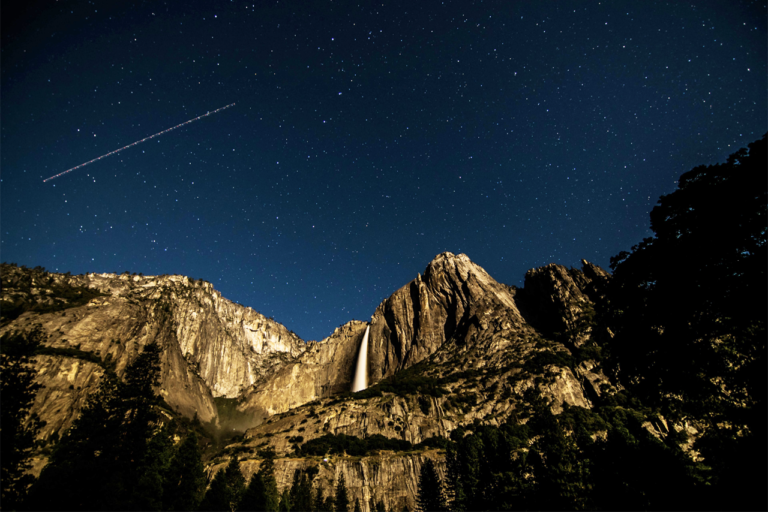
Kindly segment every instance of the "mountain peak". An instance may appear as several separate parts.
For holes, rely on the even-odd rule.
[[[469,257],[464,253],[456,255],[450,252],[443,252],[434,257],[432,261],[427,266],[424,275],[424,279],[443,273],[459,274],[463,281],[466,279],[471,270],[480,270],[483,275],[487,273],[480,267],[471,261]]]
[[[451,261],[456,260],[464,262],[471,262],[470,258],[464,253],[456,254],[446,251],[435,256],[432,260],[429,265],[439,262],[446,261]]]

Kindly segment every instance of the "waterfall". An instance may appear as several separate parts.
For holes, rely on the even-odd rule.
[[[353,381],[352,388],[352,392],[362,391],[368,387],[367,376],[367,362],[368,342],[370,327],[368,324],[359,351],[355,374]]]

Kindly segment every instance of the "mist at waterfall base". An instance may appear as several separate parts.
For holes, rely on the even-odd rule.
[[[366,329],[365,333],[362,340],[358,355],[355,373],[352,386],[352,392],[362,391],[368,387],[367,376],[367,360],[368,344],[370,328],[370,323]]]

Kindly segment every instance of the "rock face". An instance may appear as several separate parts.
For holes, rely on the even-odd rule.
[[[523,289],[500,284],[463,254],[444,253],[435,257],[422,274],[380,304],[369,323],[351,320],[322,341],[305,343],[287,328],[247,308],[223,299],[211,284],[177,276],[150,277],[107,274],[69,276],[2,265],[2,297],[4,312],[0,335],[12,329],[27,330],[39,325],[47,337],[44,351],[36,357],[42,389],[32,410],[48,423],[41,437],[46,438],[69,427],[106,370],[121,374],[147,343],[157,342],[164,348],[160,393],[174,410],[189,417],[195,414],[204,422],[218,420],[214,397],[237,398],[237,409],[251,419],[243,440],[231,448],[239,455],[247,478],[261,462],[257,451],[269,445],[278,453],[278,482],[282,488],[291,482],[294,470],[310,464],[320,464],[319,480],[327,490],[343,473],[353,499],[358,497],[365,512],[370,498],[383,499],[388,507],[414,509],[418,472],[427,457],[437,460],[439,471],[444,471],[443,452],[423,449],[399,453],[385,452],[360,458],[332,457],[330,461],[291,458],[299,444],[331,433],[365,438],[378,434],[417,445],[433,437],[448,437],[456,428],[471,430],[476,423],[499,425],[509,419],[525,422],[526,394],[532,391],[546,399],[556,414],[566,405],[588,408],[610,383],[595,362],[582,355],[596,333],[592,333],[593,306],[611,276],[586,261],[581,271],[552,264],[527,272]],[[360,343],[369,324],[368,389],[351,395],[350,391]]]
[[[299,358],[283,366],[272,374],[254,384],[244,395],[238,407],[240,411],[248,413],[260,419],[289,410],[317,399],[348,391],[351,387],[359,346],[362,340],[367,324],[360,321],[351,321],[335,330],[331,336],[319,342],[308,342],[306,349]]]
[[[548,337],[557,334],[567,337],[574,347],[581,346],[589,336],[589,332],[578,332],[580,322],[584,317],[594,313],[592,305],[601,295],[610,277],[603,269],[582,259],[583,271],[554,264],[550,264],[544,267],[530,270],[526,273],[523,292],[518,296],[526,321]]]
[[[236,397],[257,380],[272,373],[301,354],[305,347],[303,341],[283,326],[250,309],[223,299],[210,283],[194,281],[182,276],[157,276],[153,277],[107,274],[71,276],[2,265],[2,305],[20,314],[15,318],[4,317],[0,334],[10,330],[29,330],[38,324],[46,334],[45,347],[52,360],[46,360],[38,379],[46,388],[39,396],[34,409],[48,424],[66,428],[79,413],[84,397],[97,386],[103,371],[92,369],[87,377],[72,377],[72,366],[79,368],[77,361],[64,362],[74,356],[75,360],[98,361],[101,368],[113,368],[119,376],[147,343],[157,342],[164,347],[159,392],[170,406],[188,417],[196,414],[203,422],[216,421],[217,412],[213,396]],[[46,427],[46,437],[56,430],[52,427]],[[62,405],[53,408],[50,402]]]
[[[441,353],[435,360],[445,366],[467,370],[490,367],[498,370],[511,362],[519,361],[533,350],[530,340],[539,335],[524,319],[516,304],[517,289],[496,282],[486,271],[462,254],[442,253],[429,263],[424,274],[398,290],[377,308],[372,318],[369,342],[368,374],[370,385],[427,359],[448,341],[452,348]],[[349,390],[357,354],[366,324],[362,322],[350,322],[319,343],[310,342],[306,351],[298,358],[252,386],[245,394],[238,408],[261,418],[284,412],[322,397]],[[550,265],[556,272],[547,274],[547,280],[532,281],[534,290],[526,293],[535,298],[554,296],[561,301],[541,301],[546,315],[555,316],[562,310],[577,316],[592,304],[587,294],[593,281],[581,272]],[[548,386],[548,393],[555,397],[557,409],[564,402],[579,406],[588,405],[588,399],[576,391],[584,378],[578,369],[559,374],[560,386]],[[561,306],[572,294],[581,300],[567,309]],[[600,268],[592,266],[592,274],[608,276]],[[559,350],[569,353],[565,346],[558,344]],[[434,432],[445,436],[449,431]],[[519,370],[512,368],[510,372],[517,374]]]
[[[516,320],[522,321],[509,288],[496,282],[480,267],[463,254],[441,253],[427,267],[425,273],[398,290],[375,310],[371,326],[369,353],[369,382],[374,383],[424,359],[436,351],[443,343],[454,335],[461,324],[467,322],[479,304],[494,304],[507,309]]]
[[[470,431],[476,423],[500,425],[508,419],[523,418],[529,389],[548,400],[554,413],[559,413],[564,405],[589,408],[603,386],[611,385],[593,361],[576,359],[569,337],[558,343],[525,321],[535,313],[548,320],[559,319],[562,325],[588,326],[588,314],[609,274],[585,262],[583,271],[552,265],[530,272],[524,290],[499,284],[465,256],[446,253],[435,258],[424,273],[381,304],[372,318],[369,351],[369,376],[372,387],[358,394],[329,396],[316,391],[303,394],[303,400],[316,399],[297,407],[289,407],[246,432],[245,439],[237,445],[244,471],[259,464],[257,450],[269,446],[282,456],[278,461],[280,485],[287,485],[294,469],[318,462],[291,457],[298,444],[327,435],[347,435],[365,439],[378,434],[417,445],[433,437],[447,437],[459,427]],[[326,474],[343,472],[352,496],[367,499],[369,490],[385,484],[393,499],[384,498],[388,506],[413,508],[420,457],[434,457],[444,471],[444,452],[423,451],[401,453],[383,452],[376,456],[357,458],[338,457],[320,464],[320,485],[329,490],[335,481]],[[327,350],[340,350],[346,334],[348,341],[344,352],[348,367],[342,389],[347,386],[365,323],[345,326],[324,342]],[[268,383],[276,396],[286,395],[285,387],[299,385],[302,363],[297,362],[289,380],[278,380],[279,372],[253,388],[263,390]],[[333,365],[333,359],[315,357],[317,366]],[[592,331],[580,331],[580,346],[588,342]],[[258,390],[255,395],[264,401],[268,393]],[[299,358],[308,359],[313,347]],[[363,510],[369,505],[361,499]]]
[[[351,505],[358,499],[363,512],[370,512],[370,500],[383,501],[388,510],[417,510],[415,498],[421,466],[429,459],[434,460],[437,471],[441,478],[445,479],[445,454],[432,450],[427,452],[401,454],[387,453],[352,460],[345,458],[329,457],[327,461],[316,462],[297,458],[280,458],[275,461],[275,475],[280,493],[291,486],[295,471],[317,466],[319,471],[312,484],[327,490],[333,489],[343,474]],[[247,481],[261,466],[261,460],[246,459],[240,462],[240,468]],[[225,467],[227,463],[223,462],[209,467],[209,474],[213,475]]]
[[[94,390],[104,373],[104,369],[97,364],[75,358],[41,355],[35,356],[38,373],[37,382],[44,384],[36,396],[33,411],[46,420],[40,434],[41,439],[48,439],[52,434],[66,431],[79,414],[85,402],[90,391]]]
[[[579,407],[591,407],[590,397],[598,396],[607,380],[591,361],[575,361],[567,345],[546,338],[524,320],[515,303],[518,290],[498,283],[465,256],[446,253],[438,256],[429,266],[425,275],[399,290],[378,308],[371,325],[370,353],[377,353],[369,361],[369,375],[374,374],[378,361],[398,361],[410,370],[397,372],[395,381],[378,379],[384,390],[401,387],[404,391],[376,392],[375,379],[370,379],[374,388],[348,397],[329,397],[316,389],[300,393],[305,405],[279,408],[280,400],[276,400],[272,410],[280,413],[269,421],[248,431],[246,445],[269,444],[279,453],[290,453],[293,438],[300,436],[307,440],[327,434],[345,434],[363,438],[378,434],[418,444],[430,437],[448,437],[453,430],[479,421],[498,425],[518,412],[526,390],[533,389],[550,401],[553,412],[559,412],[564,404]],[[289,372],[287,368],[258,384],[253,395],[266,404],[270,395],[287,398],[286,388],[305,389],[299,384],[302,372],[317,372],[316,366],[302,364],[314,348],[307,351]],[[328,351],[343,344],[343,334],[347,333],[349,343],[344,351],[347,370],[341,390],[347,390],[357,348],[366,325],[361,322],[341,329],[324,342]],[[585,301],[580,307],[587,308],[592,303],[566,271],[554,274],[565,278],[548,281],[551,295],[569,286]],[[333,366],[333,359],[315,357],[318,365]],[[590,282],[582,277],[579,281],[585,288]],[[582,314],[578,306],[573,306],[574,314]],[[399,354],[411,354],[398,360]]]

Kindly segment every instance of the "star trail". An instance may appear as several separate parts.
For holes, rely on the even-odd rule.
[[[49,181],[88,165],[108,157],[129,148],[133,147],[146,141],[157,137],[198,120],[233,106],[236,104],[234,103],[230,104],[194,118],[187,121],[137,141],[113,151],[76,166],[43,180],[43,182]]]

